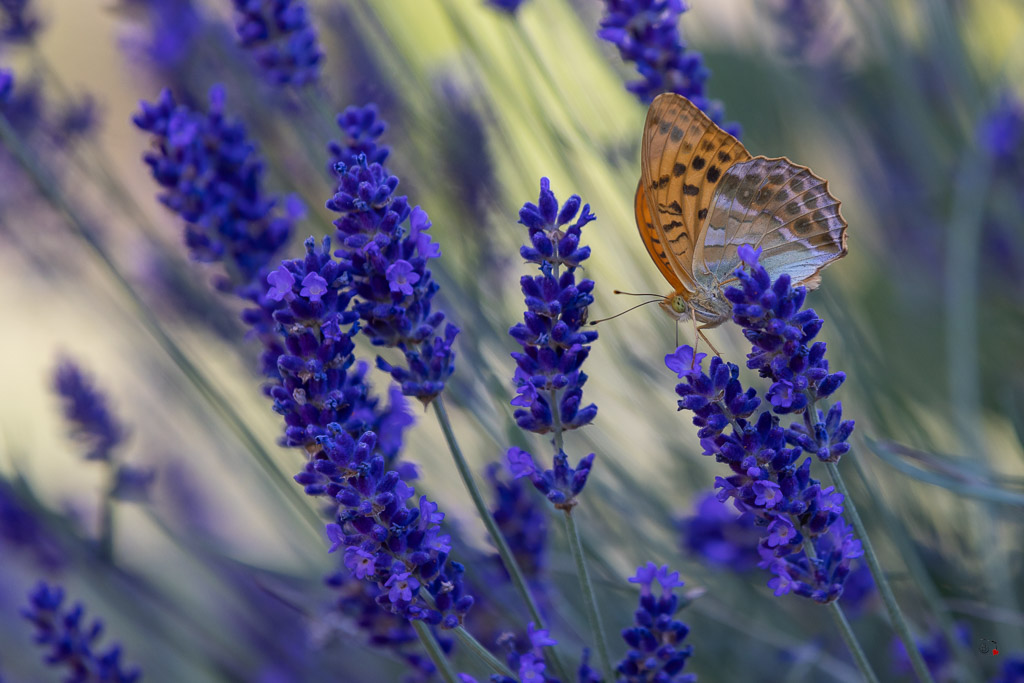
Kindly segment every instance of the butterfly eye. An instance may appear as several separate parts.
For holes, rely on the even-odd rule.
[[[680,315],[687,313],[688,309],[688,305],[684,297],[677,295],[671,296],[670,307],[675,314]]]

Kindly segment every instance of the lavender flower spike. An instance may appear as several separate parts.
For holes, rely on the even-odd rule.
[[[121,649],[116,644],[103,653],[95,652],[96,642],[102,634],[103,624],[98,620],[85,622],[83,605],[78,604],[67,610],[62,609],[64,590],[60,587],[40,583],[30,595],[30,606],[22,611],[22,615],[34,624],[37,630],[35,638],[36,643],[51,650],[45,660],[48,665],[68,667],[71,675],[68,681],[94,681],[108,683],[132,683],[141,677],[139,669],[124,667],[120,661]]]
[[[692,646],[680,647],[689,632],[689,627],[674,618],[679,605],[674,589],[684,586],[677,572],[671,572],[667,566],[660,567],[649,561],[646,566],[638,567],[636,575],[628,580],[640,585],[641,592],[634,626],[623,630],[622,637],[631,648],[616,669],[620,676],[619,681],[657,681],[667,683],[692,683],[698,679],[695,674],[683,674],[682,670],[692,653]],[[655,581],[662,587],[660,596],[655,595],[653,588]]]
[[[649,104],[657,94],[673,92],[684,96],[706,113],[714,122],[736,137],[740,135],[739,125],[734,123],[723,125],[723,110],[720,103],[711,101],[705,96],[705,85],[710,73],[704,64],[702,54],[688,49],[679,32],[678,26],[681,15],[689,9],[683,0],[605,0],[607,13],[600,22],[599,37],[615,45],[624,61],[635,63],[640,79],[627,84],[627,90],[634,93],[642,103]]]
[[[375,345],[397,348],[404,354],[405,365],[394,365],[378,357],[378,367],[391,374],[407,396],[417,397],[426,405],[441,392],[454,369],[455,354],[452,347],[459,328],[447,322],[442,335],[437,333],[445,315],[432,309],[432,300],[439,288],[428,267],[429,259],[440,257],[440,249],[427,232],[432,225],[425,211],[418,207],[410,209],[406,196],[394,196],[399,180],[377,163],[368,163],[365,154],[359,154],[352,165],[341,163],[335,168],[341,178],[336,193],[326,207],[343,215],[335,223],[341,245],[335,253],[350,281],[355,300],[353,307],[363,323],[362,330]]]
[[[739,250],[746,267],[735,272],[741,286],[728,288],[724,294],[734,307],[733,321],[742,327],[744,335],[753,345],[746,365],[773,381],[766,396],[776,414],[802,413],[803,423],[792,424],[786,434],[787,440],[824,461],[835,462],[849,450],[848,439],[854,427],[853,421],[842,421],[842,403],[833,404],[827,415],[813,408],[817,401],[830,397],[845,380],[845,372],[829,372],[825,342],[812,342],[824,323],[812,309],[801,310],[807,291],[802,287],[793,288],[788,274],[782,273],[773,284],[766,270],[756,262],[761,252],[743,244]]]
[[[541,178],[538,204],[526,203],[520,211],[520,223],[528,228],[530,245],[522,247],[520,253],[525,260],[539,266],[541,274],[537,276],[522,276],[521,286],[527,308],[523,322],[512,327],[508,333],[523,347],[523,351],[511,354],[517,364],[515,379],[518,395],[511,404],[518,407],[514,414],[519,427],[539,434],[575,429],[591,422],[598,411],[594,404],[582,406],[582,388],[588,378],[580,369],[589,354],[590,345],[597,337],[596,331],[581,329],[585,323],[594,283],[586,278],[576,284],[575,271],[590,254],[590,246],[580,246],[581,228],[595,219],[588,204],[580,209],[581,199],[574,194],[560,208],[547,178]]]
[[[355,361],[352,337],[358,332],[357,315],[348,308],[351,300],[350,282],[340,263],[331,257],[331,239],[325,236],[319,247],[311,236],[305,241],[306,255],[301,259],[285,260],[267,276],[269,288],[266,297],[280,306],[273,314],[277,329],[275,339],[266,340],[281,351],[274,369],[267,369],[268,384],[265,392],[274,400],[274,410],[284,417],[285,427],[282,443],[287,446],[301,448],[313,459],[322,458],[318,437],[325,435],[329,424],[338,423],[353,438],[358,439],[364,432],[373,431],[381,435],[376,444],[377,452],[384,456],[386,465],[392,467],[402,444],[403,432],[412,420],[405,412],[404,399],[392,395],[389,408],[380,407],[378,398],[371,395],[366,379],[367,364]],[[322,491],[313,489],[315,481],[302,481],[311,495],[319,495]],[[414,471],[411,466],[403,469],[403,476],[413,479]]]
[[[830,395],[842,383],[842,373],[829,373],[824,342],[811,343],[824,322],[811,310],[801,310],[806,290],[791,287],[789,276],[783,273],[774,283],[758,262],[759,252],[745,245],[739,249],[744,266],[734,272],[742,287],[727,288],[725,295],[734,304],[734,319],[754,346],[746,363],[773,382],[767,394],[771,408],[753,416],[761,403],[754,388],[744,390],[739,380],[739,367],[714,357],[706,374],[703,369],[704,356],[686,345],[666,357],[666,365],[685,381],[676,386],[680,409],[692,410],[704,453],[729,466],[733,475],[716,478],[719,501],[731,500],[738,511],[754,513],[764,531],[758,546],[762,567],[775,574],[768,584],[780,596],[791,591],[825,604],[840,598],[853,559],[862,555],[861,545],[842,518],[844,497],[832,487],[823,488],[810,474],[810,458],[799,461],[804,451],[833,463],[849,448],[846,442],[853,428],[853,421],[842,421],[840,404],[835,404],[826,415],[815,408],[817,401]],[[802,413],[802,423],[780,426],[778,414]]]
[[[576,498],[586,483],[595,455],[590,453],[572,469],[561,446],[561,433],[589,424],[597,414],[596,404],[582,405],[582,388],[588,378],[581,368],[597,335],[593,330],[581,330],[586,321],[594,283],[586,279],[576,282],[575,271],[590,255],[590,246],[580,246],[581,229],[595,219],[588,204],[583,205],[579,196],[573,195],[560,207],[547,178],[541,178],[538,204],[526,202],[520,211],[520,223],[528,228],[529,244],[520,248],[520,254],[526,261],[539,265],[540,275],[522,277],[520,282],[527,309],[523,321],[510,328],[509,333],[524,349],[511,354],[517,365],[514,377],[518,395],[510,402],[517,407],[514,414],[518,425],[525,430],[541,434],[554,433],[556,448],[552,469],[542,470],[536,466],[530,453],[514,447],[506,453],[510,469],[516,478],[529,476],[535,487],[560,509],[568,510],[576,505]]]
[[[382,590],[376,599],[379,605],[409,620],[420,620],[449,629],[459,626],[473,603],[473,597],[463,593],[462,582],[463,566],[447,559],[452,546],[450,538],[440,533],[440,523],[444,517],[437,505],[421,495],[411,508],[408,503],[415,491],[393,470],[387,469],[382,455],[374,455],[376,436],[370,431],[355,441],[338,424],[332,424],[318,440],[325,458],[311,462],[305,473],[295,478],[303,484],[317,477],[324,482],[322,490],[340,503],[335,522],[327,525],[327,535],[332,544],[330,551],[343,550],[345,564],[356,578],[374,583]],[[431,596],[430,604],[423,598],[426,593]]]
[[[317,81],[323,56],[318,43],[317,35],[311,24],[307,4],[301,0],[233,0],[238,15],[237,32],[242,46],[252,51],[255,60],[269,82],[275,85],[303,85]]]

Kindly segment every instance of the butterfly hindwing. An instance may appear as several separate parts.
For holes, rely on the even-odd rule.
[[[829,193],[826,181],[807,169],[782,158],[757,157],[733,166],[727,171],[714,196],[708,220],[699,240],[695,278],[702,286],[715,286],[731,277],[731,273],[739,264],[737,248],[744,244],[763,248],[760,262],[773,278],[784,272],[789,273],[793,282],[813,288],[818,282],[817,273],[829,263],[846,255],[846,223],[839,211],[840,202]]]
[[[678,280],[690,291],[695,291],[693,266],[698,234],[707,217],[715,191],[730,167],[751,157],[740,142],[720,128],[686,98],[672,93],[657,96],[649,109],[642,143],[642,187],[650,205],[649,211],[669,263]]]

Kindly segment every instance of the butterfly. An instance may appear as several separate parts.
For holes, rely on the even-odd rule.
[[[839,212],[840,202],[829,193],[827,182],[809,170],[784,158],[752,157],[740,141],[720,128],[689,100],[672,92],[656,96],[648,111],[642,139],[641,174],[635,197],[636,224],[650,256],[674,290],[658,303],[672,318],[703,323],[698,330],[714,327],[731,318],[732,305],[722,294],[722,286],[734,279],[733,273],[740,264],[738,249],[742,244],[761,249],[760,263],[773,279],[787,272],[794,284],[813,289],[820,283],[820,270],[846,254],[846,222]]]

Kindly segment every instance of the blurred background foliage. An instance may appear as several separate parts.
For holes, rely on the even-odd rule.
[[[506,332],[522,315],[519,206],[536,197],[539,177],[548,175],[559,198],[579,193],[599,217],[583,234],[594,250],[585,274],[597,283],[591,320],[613,315],[629,304],[611,290],[665,291],[636,234],[631,210],[645,107],[622,87],[631,69],[594,33],[603,10],[598,0],[528,0],[513,18],[476,0],[362,0],[311,3],[326,58],[319,86],[282,93],[262,83],[236,45],[227,0],[182,1],[162,15],[146,1],[47,0],[36,5],[45,27],[32,45],[4,47],[0,62],[39,85],[42,119],[55,121],[72,100],[93,97],[98,127],[72,146],[44,137],[28,140],[150,313],[228,400],[277,467],[262,469],[140,322],[139,310],[105,265],[3,154],[0,172],[0,378],[0,472],[40,524],[52,557],[0,544],[0,672],[14,680],[44,680],[19,610],[29,587],[44,574],[57,576],[98,615],[151,680],[399,680],[403,666],[383,651],[362,648],[351,626],[332,619],[321,576],[333,566],[320,537],[274,484],[300,469],[296,454],[274,446],[281,426],[258,389],[254,344],[243,342],[237,303],[207,286],[212,271],[186,261],[178,218],[159,205],[140,157],[148,141],[129,121],[139,102],[170,86],[180,101],[204,104],[210,84],[226,84],[229,110],[241,117],[269,161],[269,187],[301,196],[309,213],[296,238],[333,233],[324,203],[333,193],[322,146],[338,134],[329,120],[347,105],[376,102],[389,125],[390,167],[402,180],[402,192],[429,212],[444,255],[435,268],[443,309],[463,330],[447,399],[464,449],[479,473],[524,437],[511,420],[513,342]],[[974,675],[990,676],[999,662],[976,654],[977,637],[996,639],[1004,651],[1023,650],[1021,508],[1024,497],[1024,187],[1024,6],[1013,0],[823,0],[810,27],[793,20],[780,2],[694,1],[681,30],[712,71],[707,91],[741,127],[751,153],[788,157],[827,178],[849,222],[849,256],[830,268],[810,302],[824,317],[833,368],[848,371],[843,400],[859,427],[843,466],[902,605],[922,637],[952,619],[970,626]],[[646,560],[672,565],[700,596],[685,614],[696,653],[687,668],[709,681],[857,680],[840,641],[816,604],[771,596],[763,575],[720,572],[680,549],[678,521],[712,485],[718,467],[703,456],[688,418],[675,412],[674,380],[661,361],[677,342],[674,322],[650,306],[601,325],[588,367],[587,397],[601,408],[595,424],[566,438],[572,458],[597,452],[595,473],[579,513],[611,633],[628,624],[635,599],[624,579]],[[118,508],[115,565],[93,554],[103,472],[82,461],[61,420],[50,377],[61,352],[90,368],[131,433],[124,458],[158,470],[150,502]],[[465,545],[491,553],[432,420],[418,412],[405,453]],[[586,640],[568,554],[553,523],[551,575],[572,608],[557,618],[554,635],[576,648]],[[879,671],[891,671],[890,630],[881,611],[871,606],[854,623]],[[745,340],[728,324],[711,335],[730,361],[743,360]]]

